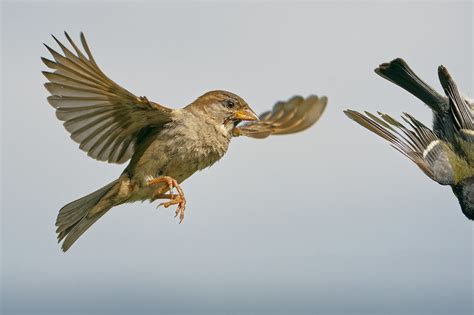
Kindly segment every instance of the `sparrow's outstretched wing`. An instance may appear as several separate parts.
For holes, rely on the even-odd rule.
[[[101,71],[93,57],[83,34],[80,35],[81,42],[86,55],[79,49],[66,32],[66,37],[75,53],[67,48],[53,36],[63,52],[63,56],[46,45],[53,57],[54,61],[45,58],[41,59],[53,72],[42,72],[50,82],[45,83],[45,87],[52,94],[48,98],[49,103],[56,109],[56,114],[70,133],[73,140],[80,144],[80,148],[93,158],[99,160],[114,163],[124,163],[131,157],[134,151],[140,130],[146,127],[160,127],[170,120],[172,110],[153,102],[148,101],[145,97],[137,97],[111,80]]]
[[[286,102],[279,102],[274,105],[272,111],[268,111],[261,114],[258,121],[245,123],[239,126],[234,129],[234,136],[246,136],[254,138],[265,138],[271,135],[281,135],[294,133],[305,130],[318,121],[327,105],[327,97],[324,96],[320,97],[313,95],[306,98],[297,95]]]
[[[437,182],[444,185],[451,185],[455,184],[463,179],[465,174],[461,170],[472,170],[465,160],[458,157],[454,152],[451,145],[440,139],[435,135],[433,131],[417,120],[409,114],[404,113],[403,119],[410,127],[410,129],[390,116],[386,114],[379,113],[379,117],[365,111],[365,115],[353,110],[346,110],[344,113],[350,118],[362,126],[390,142],[393,147],[402,153],[419,166],[424,173]]]

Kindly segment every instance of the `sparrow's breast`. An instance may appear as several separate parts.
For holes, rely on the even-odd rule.
[[[163,129],[151,134],[148,138],[143,141],[126,170],[132,182],[137,184],[137,188],[144,199],[147,194],[145,191],[147,186],[146,183],[148,179],[163,176],[169,176],[175,179],[179,182],[182,182],[196,172],[210,166],[220,159],[226,152],[232,135],[220,127],[193,116],[185,116],[180,117],[166,125]]]
[[[163,171],[180,181],[184,180],[195,172],[201,170],[210,166],[223,157],[227,150],[231,139],[231,134],[222,128],[220,125],[214,124],[202,119],[197,119],[192,115],[190,118],[175,122],[173,127],[167,129],[162,136],[170,140],[166,146],[166,151],[170,158]]]

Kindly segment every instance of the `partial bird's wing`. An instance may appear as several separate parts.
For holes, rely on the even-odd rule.
[[[450,145],[438,138],[433,131],[410,115],[405,113],[402,117],[405,122],[409,125],[411,130],[398,121],[386,114],[378,113],[380,117],[374,115],[365,111],[365,115],[353,110],[346,110],[344,113],[350,118],[362,126],[390,142],[392,146],[418,165],[421,170],[432,179],[441,184],[448,185],[455,183],[458,180],[456,172],[452,167],[450,163],[454,159],[460,163],[467,163],[461,159],[458,160]]]
[[[325,109],[327,104],[327,97],[324,96],[320,97],[313,95],[306,98],[297,95],[286,102],[279,102],[275,104],[272,110],[262,113],[259,121],[245,123],[235,128],[234,129],[234,136],[246,136],[254,138],[265,138],[271,135],[281,135],[294,133],[305,130],[318,121]]]
[[[95,159],[112,163],[123,163],[130,159],[135,149],[138,134],[144,127],[160,127],[170,120],[172,110],[150,101],[145,97],[137,97],[111,80],[101,71],[93,57],[82,32],[80,37],[85,54],[79,49],[66,32],[65,34],[67,39],[75,52],[74,54],[53,36],[63,52],[63,56],[46,45],[53,57],[54,61],[45,58],[41,59],[53,72],[44,71],[43,73],[50,82],[45,83],[45,88],[52,94],[48,98],[49,103],[56,109],[56,114],[70,134],[72,139],[80,144],[80,149],[84,150],[90,156]]]
[[[462,96],[459,91],[456,84],[447,70],[443,65],[438,68],[438,73],[440,81],[449,99],[450,109],[454,124],[462,139],[468,143],[464,144],[469,147],[470,154],[474,161],[474,113],[469,100]]]

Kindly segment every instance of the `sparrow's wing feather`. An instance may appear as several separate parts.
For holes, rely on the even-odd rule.
[[[55,38],[63,53],[61,54],[47,46],[55,61],[44,58],[42,59],[46,66],[55,71],[43,73],[50,82],[45,83],[45,88],[52,94],[48,98],[49,103],[56,109],[56,114],[70,134],[72,139],[80,144],[80,148],[93,158],[99,160],[114,163],[124,163],[131,157],[135,149],[138,133],[145,127],[160,127],[170,120],[172,110],[153,102],[148,101],[145,97],[137,97],[111,80],[101,71],[93,57],[83,34],[81,32],[81,42],[86,55],[79,49],[66,32],[65,35],[74,51],[70,50]]]
[[[430,129],[410,115],[405,113],[402,118],[410,127],[409,129],[404,125],[390,116],[386,114],[379,113],[379,117],[367,112],[364,114],[351,110],[346,110],[344,113],[350,118],[362,126],[390,142],[392,146],[418,165],[421,170],[431,178],[441,184],[452,184],[455,180],[455,175],[449,163],[448,156],[451,156],[451,149],[449,145],[438,138]]]
[[[313,95],[305,99],[300,96],[296,96],[285,102],[279,102],[275,104],[272,110],[261,114],[258,121],[246,123],[234,128],[234,136],[246,136],[254,138],[265,138],[271,135],[281,135],[294,133],[305,130],[318,121],[327,105],[327,97],[324,96],[320,97]]]

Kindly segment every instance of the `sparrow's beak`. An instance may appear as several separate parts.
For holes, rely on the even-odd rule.
[[[234,117],[239,120],[244,121],[258,121],[259,119],[258,117],[252,109],[248,108],[246,109],[240,110],[235,112]]]

